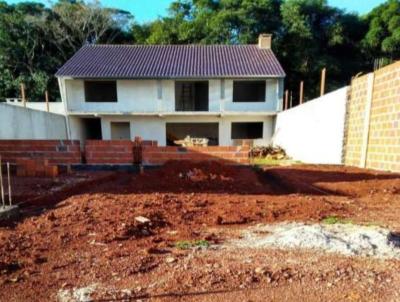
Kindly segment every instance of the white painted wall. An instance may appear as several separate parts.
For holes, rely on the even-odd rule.
[[[263,122],[263,138],[254,141],[256,145],[268,145],[271,141],[273,131],[274,117],[270,116],[228,116],[222,117],[200,116],[157,117],[151,116],[153,117],[109,116],[101,116],[102,126],[102,133],[103,139],[107,140],[111,139],[111,122],[130,122],[131,138],[133,140],[135,136],[139,136],[146,140],[156,140],[160,146],[166,145],[166,123],[203,123],[219,123],[219,145],[228,146],[235,144],[231,138],[231,122]],[[70,117],[70,120],[72,139],[85,139],[82,129],[79,123],[80,117]]]
[[[0,103],[0,139],[67,139],[65,116],[21,107],[4,103]]]
[[[65,110],[64,105],[62,102],[49,102],[49,112],[59,114],[65,114]],[[26,102],[26,108],[42,111],[46,111],[47,113],[47,106],[45,102]],[[22,107],[24,106],[22,100],[20,99],[7,99],[6,102],[7,104]]]
[[[117,80],[117,88],[118,102],[104,103],[97,103],[85,102],[84,89],[84,80],[61,79],[65,82],[67,106],[69,112],[111,113],[124,113],[141,112],[145,113],[154,112],[175,112],[175,80]],[[253,103],[232,103],[233,89],[233,80],[229,79],[224,80],[225,93],[225,97],[222,99],[221,86],[222,80],[218,79],[209,80],[209,112],[231,111],[236,112],[240,111],[255,112],[263,111],[266,112],[274,112],[279,111],[282,105],[283,88],[282,79],[271,79],[267,80],[266,91],[266,98],[265,102]],[[158,86],[160,82],[162,94],[161,99],[158,98]]]
[[[277,115],[274,138],[273,143],[284,148],[290,157],[308,163],[335,164],[342,164],[342,153],[346,107],[346,99],[348,87],[346,87],[286,111],[282,112]]]

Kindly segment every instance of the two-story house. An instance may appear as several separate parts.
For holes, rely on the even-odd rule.
[[[56,73],[67,118],[68,136],[72,139],[132,139],[137,135],[146,140],[157,140],[159,145],[173,145],[175,141],[187,136],[209,138],[209,145],[234,145],[245,139],[253,139],[255,144],[268,144],[272,136],[275,117],[282,107],[284,71],[271,49],[271,35],[261,34],[258,45],[91,45],[83,47]]]

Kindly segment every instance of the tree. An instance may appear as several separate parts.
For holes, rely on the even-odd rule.
[[[348,83],[352,75],[363,69],[363,59],[360,48],[358,46],[365,32],[365,27],[357,15],[347,14],[341,10],[328,5],[326,0],[288,0],[281,6],[282,20],[282,40],[278,54],[288,74],[287,85],[297,96],[299,81],[305,80],[306,89],[306,98],[318,96],[320,73],[322,68],[327,67],[329,75],[329,89],[335,89]]]
[[[320,72],[323,67],[329,67],[329,88],[333,89],[347,84],[353,74],[357,73],[364,68],[362,54],[358,43],[363,39],[366,29],[365,23],[357,15],[348,14],[343,11],[328,5],[326,0],[179,0],[171,4],[168,16],[147,25],[149,36],[144,42],[150,44],[186,44],[190,43],[213,44],[249,44],[257,42],[257,38],[260,33],[273,33],[273,49],[281,62],[287,74],[286,82],[288,88],[297,93],[300,80],[306,80],[306,97],[310,98],[317,95]]]
[[[368,30],[363,41],[364,50],[372,61],[373,58],[385,57],[393,59],[400,57],[400,0],[388,0],[388,1],[372,10],[370,14],[367,15],[366,19],[369,24]]]
[[[19,85],[23,82],[27,88],[27,95],[30,101],[43,100],[45,90],[48,89],[52,100],[59,98],[58,87],[54,75],[58,68],[63,64],[81,47],[87,43],[109,43],[113,42],[124,43],[132,41],[128,30],[133,19],[132,15],[125,11],[100,7],[99,1],[88,3],[78,0],[61,0],[49,9],[43,5],[29,2],[13,5],[9,5],[4,2],[0,2],[0,83],[0,98],[19,96]]]

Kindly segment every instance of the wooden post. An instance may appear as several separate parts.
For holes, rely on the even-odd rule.
[[[288,108],[289,95],[289,91],[287,89],[285,92],[285,103],[284,110],[287,110]]]
[[[46,108],[47,112],[49,112],[49,99],[48,92],[46,89],[45,94]]]
[[[25,106],[26,108],[26,104],[25,91],[25,86],[22,82],[20,85],[21,89],[21,96],[24,108]]]
[[[323,96],[325,93],[325,89],[326,73],[326,68],[323,68],[321,74],[321,81],[320,92],[320,96]]]
[[[294,107],[293,106],[293,93],[294,92],[290,91],[290,108]]]
[[[304,93],[304,81],[301,81],[300,84],[300,91],[299,104],[302,104],[303,103]]]
[[[2,161],[0,156],[0,189],[1,199],[2,207],[5,208],[5,197],[3,183],[2,166]]]

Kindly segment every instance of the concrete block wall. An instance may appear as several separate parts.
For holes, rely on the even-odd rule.
[[[19,160],[24,159],[34,159],[47,160],[51,164],[58,164],[62,165],[67,164],[76,164],[81,163],[80,141],[58,140],[0,140],[0,155],[3,162],[15,163]]]
[[[166,147],[148,146],[142,146],[142,159],[144,164],[162,164],[170,160],[206,161],[217,161],[229,164],[249,164],[249,156],[250,146],[243,146],[235,147],[229,146],[223,147],[219,146],[201,147],[174,147],[170,146]]]
[[[396,172],[400,172],[400,62],[397,62],[372,73],[354,80],[352,84],[348,100],[345,133],[344,158],[344,164],[349,165]]]
[[[397,171],[400,172],[400,62],[386,67],[375,72],[375,76],[373,94],[370,117],[369,136],[366,162],[366,166],[373,169]]]
[[[366,75],[353,80],[350,87],[347,98],[347,107],[345,127],[344,142],[345,147],[344,164],[352,166],[359,166],[361,158],[363,143],[363,136],[366,113],[366,109],[368,89],[368,76]]]

